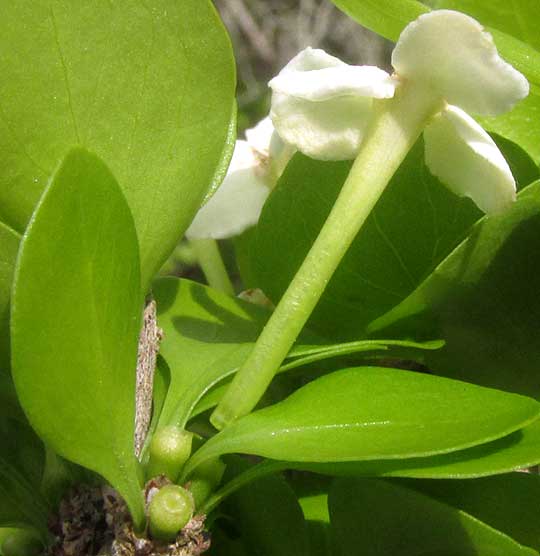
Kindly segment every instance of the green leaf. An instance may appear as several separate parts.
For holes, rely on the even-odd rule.
[[[299,503],[292,489],[280,475],[272,475],[255,481],[231,495],[223,505],[223,511],[232,517],[234,525],[242,535],[244,542],[249,554],[256,554],[260,556],[308,556],[308,541],[305,521]],[[228,461],[228,472],[232,471],[238,473],[249,468],[249,465],[234,457],[233,462]]]
[[[429,11],[428,7],[415,0],[331,0],[335,5],[354,19],[363,26],[394,42],[398,39],[399,35],[405,26],[420,15]],[[527,77],[529,81],[537,87],[540,87],[540,53],[530,46],[503,32],[488,27],[502,56]],[[534,26],[534,17],[530,23]],[[486,2],[479,2],[483,6]],[[520,13],[517,9],[516,15]],[[485,23],[481,18],[481,23]]]
[[[20,241],[20,235],[9,227],[0,222],[0,370],[9,369],[10,356],[9,355],[9,303],[15,263]]]
[[[0,419],[0,452],[3,459],[22,474],[34,488],[39,488],[43,474],[45,462],[45,452],[43,444],[34,432],[28,425],[12,419]]]
[[[364,556],[385,556],[396,554],[403,556],[477,556],[535,556],[537,552],[521,545],[511,538],[480,521],[471,515],[400,485],[374,479],[340,479],[334,484],[329,495],[329,505],[332,526],[343,554],[356,554],[360,546]]]
[[[504,0],[491,0],[487,2],[480,0],[433,0],[431,3],[434,9],[450,9],[464,12],[477,19],[485,25],[495,28],[516,38],[528,44],[540,52],[540,36],[537,31],[538,4],[536,0],[513,0],[511,6]]]
[[[134,0],[81,2],[77,0],[23,0],[3,7],[0,28],[0,59],[2,110],[0,128],[0,219],[22,233],[50,176],[71,147],[81,145],[97,153],[109,166],[117,178],[132,211],[140,243],[142,282],[144,287],[173,249],[213,182],[217,183],[226,155],[223,145],[230,144],[230,125],[235,85],[234,63],[229,40],[210,0],[155,0],[148,4]]]
[[[164,337],[159,350],[169,367],[171,376],[170,384],[160,417],[159,426],[173,423],[183,428],[199,398],[217,382],[241,364],[246,358],[268,315],[267,311],[194,282],[172,278],[162,278],[153,283],[153,294],[157,304],[159,326],[163,329]]]
[[[540,376],[536,371],[540,353],[540,340],[538,324],[540,320],[540,301],[537,276],[540,272],[540,253],[536,247],[540,233],[540,182],[536,182],[520,192],[516,203],[503,214],[484,218],[476,225],[471,233],[419,286],[406,300],[370,325],[369,330],[385,335],[396,334],[398,338],[407,330],[413,329],[418,336],[423,331],[431,336],[435,334],[447,341],[443,349],[426,354],[426,365],[437,373],[493,387],[540,397]]]
[[[319,493],[300,497],[299,502],[305,517],[309,540],[310,548],[310,556],[334,556],[335,550],[330,525],[330,519],[328,509],[328,495]]]
[[[38,529],[42,535],[46,535],[49,509],[39,492],[39,488],[44,462],[44,454],[43,445],[29,427],[12,419],[1,419],[0,424],[0,527],[32,525]]]
[[[19,399],[34,429],[59,454],[102,475],[124,496],[137,526],[142,524],[144,516],[137,464],[134,454],[135,374],[139,328],[142,306],[137,238],[130,211],[114,178],[98,158],[81,149],[73,149],[60,167],[39,205],[23,240],[16,270],[11,326],[13,375]]]
[[[14,418],[25,423],[26,419],[18,401],[14,385],[10,373],[0,371],[0,419],[9,418]]]
[[[527,425],[538,418],[540,405],[528,398],[424,374],[385,368],[363,367],[342,370],[322,377],[297,390],[287,399],[273,406],[260,410],[240,419],[210,439],[189,461],[185,470],[185,476],[206,459],[227,453],[242,452],[280,460],[316,462],[371,460],[387,458],[406,458],[444,453],[484,443],[504,436]]]
[[[540,163],[540,142],[537,140],[540,135],[540,94],[531,93],[529,97],[517,104],[509,113],[493,118],[483,118],[479,120],[485,128],[506,137],[518,144],[530,154],[534,158],[537,163]]]
[[[451,251],[481,214],[470,200],[457,197],[432,176],[424,165],[423,143],[419,141],[393,178],[330,281],[307,326],[328,338],[355,340],[362,336],[366,324],[404,299],[442,258]],[[250,250],[252,269],[257,278],[257,284],[276,304],[303,260],[331,209],[350,168],[350,162],[322,162],[296,154],[264,207]]]
[[[537,517],[538,500],[540,499],[540,476],[530,473],[512,473],[499,476],[481,478],[474,480],[452,480],[430,481],[417,480],[399,481],[406,486],[444,503],[469,513],[494,528],[510,536],[519,542],[536,550],[540,550],[540,522]]]
[[[311,464],[284,464],[279,469],[290,467],[336,476],[362,476],[403,477],[437,479],[466,479],[506,473],[540,464],[540,421],[536,421],[522,429],[501,439],[467,449],[440,455],[399,460],[381,460],[368,462],[329,463]]]
[[[419,141],[402,164],[331,279],[308,324],[311,329],[328,338],[356,340],[365,335],[364,328],[368,322],[393,307],[410,294],[433,269],[440,262],[455,248],[482,214],[470,200],[454,195],[429,172],[424,162],[423,142]],[[277,304],[301,264],[330,211],[350,168],[350,162],[331,163],[312,160],[298,154],[292,160],[265,205],[255,233],[237,246],[242,255],[244,270],[253,276],[252,280]],[[520,188],[540,177],[538,167],[520,147],[505,139],[494,137],[508,160]]]
[[[360,340],[360,341],[337,344],[305,345],[296,345],[289,353],[286,361],[278,369],[277,374],[292,370],[315,362],[355,354],[362,354],[366,358],[372,360],[379,357],[407,359],[411,360],[418,356],[417,350],[425,350],[440,349],[445,343],[437,340],[419,343],[410,341],[390,340]],[[190,419],[218,404],[232,379],[219,384],[206,393],[199,401],[191,413]],[[234,373],[237,369],[235,368],[227,373],[225,368],[222,376],[226,377]]]
[[[214,385],[232,375],[244,361],[252,348],[268,316],[268,311],[191,281],[168,277],[156,280],[153,286],[153,294],[157,304],[159,324],[165,334],[159,351],[169,367],[171,379],[166,398],[159,416],[159,427],[173,423],[183,428],[189,418],[215,405],[220,400],[227,383],[211,390]],[[340,344],[298,345],[289,354],[289,360],[280,368],[281,373],[317,361],[357,353],[364,353],[372,358],[374,353],[383,352],[389,356],[409,355],[419,350],[439,349],[442,344],[436,341],[418,343],[407,341],[367,340]],[[209,391],[208,395],[199,403],[204,394]]]

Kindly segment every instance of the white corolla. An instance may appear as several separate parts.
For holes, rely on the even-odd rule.
[[[321,50],[308,48],[296,56],[269,84],[273,91],[271,118],[281,138],[311,158],[326,160],[343,160],[356,158],[376,110],[384,110],[384,100],[398,96],[403,86],[412,84],[419,93],[417,103],[440,99],[440,108],[431,117],[424,130],[426,164],[432,172],[456,194],[470,197],[484,212],[491,213],[503,210],[515,199],[515,182],[507,163],[492,139],[470,115],[497,115],[510,110],[515,103],[528,95],[529,87],[526,78],[500,57],[491,37],[475,19],[458,12],[441,9],[422,15],[403,31],[392,54],[393,75],[372,66],[350,66]]]
[[[291,148],[285,145],[276,132],[270,118],[265,118],[253,128],[246,131],[246,140],[237,140],[231,162],[224,181],[216,192],[198,212],[185,235],[190,239],[223,239],[235,236],[257,223],[265,201],[292,153]]]

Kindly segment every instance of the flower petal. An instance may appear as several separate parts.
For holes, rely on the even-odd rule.
[[[457,107],[450,106],[433,119],[424,131],[426,163],[430,171],[458,195],[470,197],[484,213],[495,213],[505,210],[515,200],[516,192],[515,180],[505,159],[492,139],[475,120]]]
[[[388,73],[374,66],[351,66],[319,49],[307,48],[290,61],[278,75],[270,81],[269,85],[275,93],[279,93],[311,101],[323,101],[343,96],[364,96],[374,98],[391,98],[394,94],[395,82]]]
[[[269,84],[273,91],[271,112],[270,116],[279,135],[283,140],[310,157],[323,160],[343,160],[355,158],[372,114],[372,98],[389,98],[393,96],[396,82],[385,71],[369,66],[350,66],[321,50],[308,48],[298,54]]]
[[[238,235],[248,228],[256,224],[265,201],[269,193],[269,189],[258,175],[257,169],[260,162],[253,150],[246,141],[237,141],[229,170],[221,186],[205,205],[200,209],[186,232],[186,236],[191,239],[202,239],[206,238],[223,239]]]
[[[365,97],[344,97],[325,102],[310,102],[279,93],[272,96],[271,117],[281,137],[287,142],[303,153],[312,158],[322,160],[346,160],[355,158],[372,115],[372,99]]]
[[[276,131],[270,117],[268,116],[259,122],[252,128],[246,130],[245,132],[247,141],[251,148],[253,149],[264,158],[274,158],[280,156],[284,148],[284,144],[278,133]]]
[[[296,56],[269,84],[273,91],[271,117],[277,132],[283,140],[310,157],[323,160],[343,160],[355,158],[372,114],[372,98],[392,98],[395,88],[395,81],[385,71],[369,66],[350,66],[321,50],[308,48]]]
[[[518,101],[527,96],[529,89],[529,85],[525,77],[499,56],[490,34],[484,31],[482,26],[474,19],[461,13],[449,10],[437,10],[422,15],[406,27],[401,34],[392,55],[392,64],[399,76],[411,80],[422,81],[450,104],[459,106],[468,112],[484,115],[495,115],[508,111]]]

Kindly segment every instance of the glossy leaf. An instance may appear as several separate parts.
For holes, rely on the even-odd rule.
[[[537,517],[537,508],[540,497],[540,477],[532,473],[512,473],[494,477],[487,477],[474,480],[452,480],[432,481],[412,480],[403,482],[404,485],[451,506],[463,510],[513,538],[517,541],[536,550],[540,550],[540,523]]]
[[[469,237],[438,266],[406,300],[370,325],[370,330],[380,335],[396,334],[399,338],[406,330],[414,329],[416,335],[423,333],[445,338],[445,347],[438,351],[426,354],[427,365],[437,373],[489,386],[540,397],[540,377],[536,371],[540,353],[540,299],[535,278],[540,272],[540,254],[535,247],[540,233],[540,182],[536,182],[519,193],[517,201],[510,210],[501,215],[485,218],[476,225]]]
[[[311,462],[352,461],[423,456],[449,452],[484,443],[504,436],[519,429],[538,418],[540,405],[532,399],[424,374],[385,368],[359,367],[340,371],[321,377],[298,390],[284,401],[241,418],[213,437],[195,454],[186,467],[186,476],[202,461],[226,453],[241,452],[282,460]]]
[[[501,556],[533,556],[538,554],[535,550],[522,546],[508,536],[490,527],[469,514],[403,486],[375,479],[344,479],[336,481],[329,495],[329,504],[332,527],[343,554],[353,554],[360,546],[365,556],[387,556],[394,553],[403,556],[416,556],[420,554],[428,556]]]
[[[104,476],[126,499],[136,524],[141,525],[144,516],[137,464],[134,454],[134,422],[135,374],[139,325],[142,308],[137,240],[132,218],[124,198],[114,178],[98,158],[81,149],[74,149],[61,165],[42,200],[25,235],[17,265],[12,310],[12,351],[13,375],[18,396],[31,424],[48,445],[61,455]]]
[[[159,325],[165,334],[159,351],[170,368],[171,381],[159,420],[159,426],[174,423],[184,427],[195,404],[203,394],[224,376],[243,362],[257,337],[267,317],[266,311],[252,304],[236,299],[194,282],[172,278],[162,278],[153,283],[153,294],[157,304]]]
[[[235,86],[234,63],[228,38],[210,0],[156,0],[148,5],[134,0],[82,2],[75,0],[23,0],[3,7],[0,28],[2,120],[0,124],[0,219],[22,233],[50,176],[71,147],[81,145],[97,153],[109,166],[117,178],[132,211],[140,243],[143,281],[145,286],[174,247],[212,184],[219,177],[230,125]]]
[[[416,0],[332,0],[333,3],[363,26],[390,40],[395,42],[406,25],[420,15],[429,11],[427,6]],[[540,53],[533,48],[515,38],[488,26],[486,30],[491,31],[498,49],[503,57],[525,75],[530,82],[538,88],[540,84]]]
[[[334,476],[399,477],[438,479],[466,479],[506,473],[540,464],[540,422],[536,421],[522,429],[503,438],[467,449],[439,455],[417,458],[410,458],[399,460],[381,460],[369,462],[357,462],[306,464],[283,465],[279,469],[292,467]]]

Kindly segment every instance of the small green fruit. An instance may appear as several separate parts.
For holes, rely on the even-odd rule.
[[[177,485],[166,485],[159,490],[154,496],[151,501],[148,508],[150,533],[153,538],[169,542],[173,542],[181,529],[189,522],[193,515],[194,509],[194,502],[191,493],[185,489]]]

